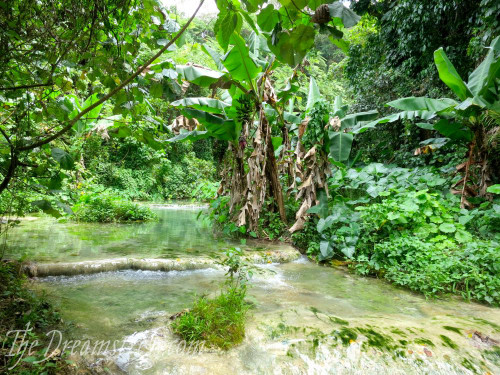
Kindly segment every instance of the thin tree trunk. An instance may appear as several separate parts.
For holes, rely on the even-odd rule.
[[[279,178],[277,162],[274,153],[274,148],[272,144],[271,135],[268,122],[266,117],[262,115],[261,119],[262,123],[262,128],[266,137],[266,150],[267,162],[266,167],[268,176],[270,180],[273,197],[277,205],[281,220],[286,224],[286,214],[283,197],[281,185],[279,181]]]

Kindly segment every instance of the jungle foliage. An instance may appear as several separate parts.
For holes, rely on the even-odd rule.
[[[324,262],[341,261],[363,274],[381,277],[426,294],[458,293],[469,299],[499,305],[499,239],[500,127],[499,88],[500,78],[499,5],[494,1],[415,0],[353,1],[350,9],[339,1],[289,0],[217,0],[219,12],[215,19],[187,18],[155,0],[106,2],[89,0],[57,2],[15,1],[1,8],[0,128],[3,139],[0,145],[0,207],[4,213],[23,213],[35,210],[56,216],[74,214],[78,220],[149,220],[151,215],[128,201],[196,198],[210,201],[209,217],[224,234],[243,237],[291,240],[314,260]],[[241,298],[242,294],[224,294],[218,299],[201,299],[191,313],[179,318],[179,333],[210,321],[222,302]]]

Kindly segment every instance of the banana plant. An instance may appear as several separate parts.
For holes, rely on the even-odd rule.
[[[498,148],[494,147],[495,141],[500,135],[500,36],[493,40],[483,61],[468,77],[468,81],[464,82],[442,48],[434,51],[434,59],[440,78],[451,90],[457,98],[445,98],[435,99],[423,97],[408,97],[390,101],[387,105],[400,111],[353,129],[353,133],[361,133],[380,124],[406,119],[414,120],[419,119],[427,121],[416,123],[419,127],[440,133],[444,138],[432,139],[423,142],[425,146],[432,148],[432,144],[437,142],[444,144],[450,141],[466,142],[470,148],[467,161],[456,168],[464,173],[464,177],[452,187],[462,186],[460,190],[456,189],[452,192],[461,194],[461,207],[470,206],[466,196],[486,195],[488,186],[500,175],[500,160],[498,156]]]
[[[275,4],[262,0],[258,1],[216,0],[220,11],[213,30],[225,55],[221,56],[206,46],[204,50],[215,61],[218,71],[192,65],[177,67],[179,78],[211,89],[214,94],[218,88],[226,91],[217,98],[187,98],[174,102],[173,106],[179,107],[183,116],[177,123],[189,124],[188,129],[182,130],[170,141],[196,140],[208,137],[229,141],[229,149],[234,158],[222,184],[231,195],[230,208],[239,226],[248,224],[252,230],[257,226],[261,208],[269,191],[278,209],[282,222],[287,221],[276,153],[280,146],[290,146],[287,122],[298,124],[299,117],[292,113],[293,107],[286,112],[285,106],[298,88],[291,83],[280,93],[276,93],[270,80],[271,72],[280,62],[297,68],[302,62],[306,54],[314,45],[314,37],[317,29],[328,32],[332,35],[332,41],[338,45],[346,46],[341,29],[352,27],[359,21],[359,17],[338,1],[328,5],[317,1],[280,1],[281,6],[275,9]],[[246,42],[240,35],[244,19],[254,32]],[[340,138],[341,146],[345,136],[333,137],[332,145]],[[250,16],[248,12],[257,13],[257,22]],[[276,136],[276,131],[282,131],[282,137]],[[306,13],[311,9],[315,10],[313,14]]]
[[[348,106],[343,104],[341,96],[337,96],[333,104],[333,112],[329,104],[322,97],[318,87],[312,76],[310,82],[306,108],[301,125],[298,130],[298,140],[295,155],[296,156],[294,181],[298,178],[301,186],[296,187],[294,183],[291,188],[297,188],[297,198],[302,200],[301,206],[296,215],[296,220],[293,226],[288,230],[292,233],[303,228],[308,214],[315,213],[310,211],[311,207],[318,203],[318,197],[321,191],[325,191],[328,196],[328,187],[326,179],[331,169],[331,163],[338,165],[349,160],[354,136],[350,129],[361,127],[377,117],[379,113],[375,110],[348,115]]]
[[[277,205],[282,221],[286,220],[284,201],[279,180],[278,169],[272,137],[272,127],[267,114],[274,107],[280,111],[276,106],[278,99],[270,82],[270,73],[276,62],[271,53],[266,57],[260,52],[262,44],[258,35],[252,35],[248,42],[234,31],[230,38],[227,53],[222,56],[206,47],[204,49],[222,70],[217,71],[195,66],[186,66],[177,68],[180,77],[198,85],[211,88],[214,94],[218,88],[224,93],[217,98],[185,98],[172,103],[173,106],[181,108],[181,114],[190,120],[196,120],[196,128],[181,131],[168,141],[195,140],[210,137],[229,142],[229,151],[233,154],[232,162],[223,181],[223,186],[231,196],[230,208],[239,226],[248,225],[253,231],[258,224],[258,218],[268,190],[272,193],[273,200]]]

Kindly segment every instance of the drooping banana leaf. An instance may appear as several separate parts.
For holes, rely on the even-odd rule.
[[[182,110],[183,115],[189,118],[195,118],[204,126],[207,131],[209,136],[212,136],[217,139],[222,140],[232,141],[237,139],[239,135],[239,130],[237,125],[235,121],[222,118],[206,112],[190,108],[186,108]]]
[[[192,131],[188,131],[182,132],[176,136],[167,140],[167,142],[177,142],[189,140],[194,141],[202,139],[209,138],[210,136],[207,131],[201,131],[196,130]]]
[[[194,84],[204,87],[208,87],[213,83],[218,81],[218,79],[222,77],[225,73],[218,72],[204,67],[200,67],[191,65],[178,65],[176,68],[177,72],[186,80]]]
[[[199,110],[217,114],[224,114],[224,109],[231,105],[225,102],[215,99],[211,98],[197,97],[192,98],[187,98],[181,99],[171,103],[172,106],[177,107],[188,107]]]
[[[392,114],[370,122],[366,124],[362,124],[353,128],[351,131],[353,134],[357,134],[362,133],[374,127],[379,124],[388,123],[394,122],[403,119],[407,119],[412,120],[418,118],[425,120],[428,120],[436,117],[436,113],[429,111],[404,111],[398,113]]]
[[[366,122],[371,121],[377,118],[378,114],[379,113],[375,110],[371,110],[373,111],[361,112],[348,115],[341,119],[341,129],[351,129],[355,127],[357,125],[362,122]]]
[[[458,104],[455,100],[447,98],[437,99],[428,98],[424,97],[407,97],[405,98],[401,98],[387,103],[387,105],[400,110],[405,111],[422,111],[441,112],[445,111],[449,109],[453,109]]]

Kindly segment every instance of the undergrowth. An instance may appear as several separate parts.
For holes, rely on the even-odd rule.
[[[225,251],[225,258],[218,262],[222,266],[227,268],[226,279],[222,289],[216,297],[212,298],[203,295],[195,301],[192,308],[175,319],[172,324],[172,328],[175,333],[188,343],[203,343],[205,347],[212,348],[227,349],[242,342],[245,335],[245,323],[249,307],[245,300],[248,283],[252,275],[252,269],[243,258],[241,248],[231,248]]]
[[[138,204],[108,193],[104,191],[98,194],[94,192],[88,194],[82,193],[78,202],[73,208],[73,219],[82,222],[125,222],[150,221],[154,220],[158,217],[153,213],[149,207]]]
[[[63,359],[60,354],[52,356],[48,359],[44,347],[44,340],[48,338],[41,331],[47,331],[62,324],[59,314],[45,298],[36,294],[26,286],[27,281],[20,271],[19,264],[10,262],[0,261],[0,335],[2,342],[0,353],[0,373],[21,374],[25,375],[36,374],[59,374],[67,369],[70,362]],[[24,330],[28,329],[23,346],[21,346],[24,333],[20,332],[16,341],[16,330]],[[38,345],[31,346],[36,340]]]

